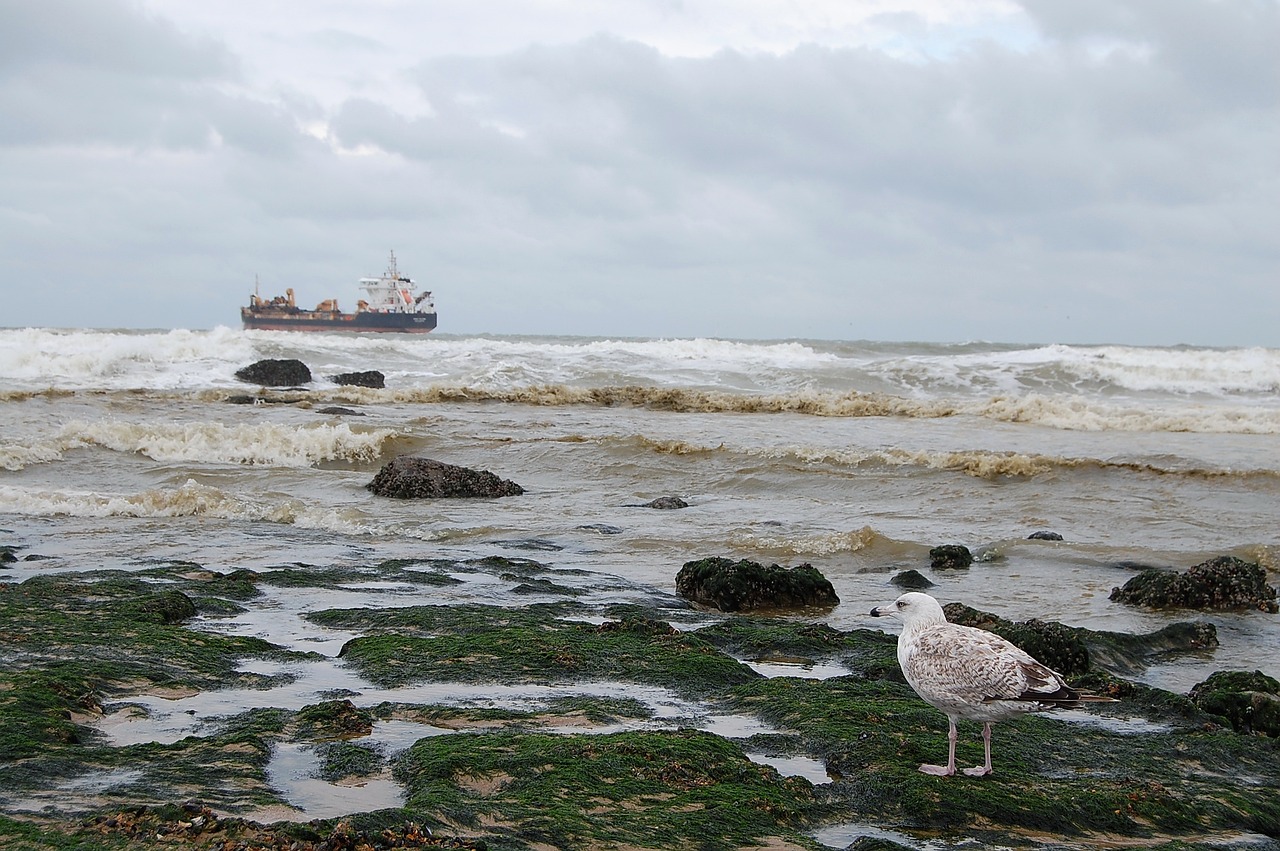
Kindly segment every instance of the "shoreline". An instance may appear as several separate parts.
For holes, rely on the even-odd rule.
[[[425,826],[454,847],[527,848],[558,841],[585,848],[621,843],[674,849],[696,840],[718,849],[767,840],[782,848],[822,848],[813,835],[860,823],[869,830],[958,842],[967,838],[1042,848],[1045,833],[1064,837],[1051,847],[1087,847],[1103,834],[1166,842],[1280,834],[1280,819],[1266,790],[1280,785],[1278,740],[1236,733],[1200,712],[1184,697],[1098,673],[1099,682],[1127,692],[1114,723],[1103,713],[1063,719],[1047,714],[998,725],[997,775],[986,780],[925,778],[913,768],[944,745],[945,719],[910,692],[897,672],[893,636],[872,630],[836,630],[808,618],[730,616],[698,610],[659,590],[625,585],[618,577],[498,556],[466,562],[438,559],[373,559],[360,571],[311,565],[223,573],[189,562],[165,561],[137,571],[62,572],[2,587],[11,656],[1,671],[0,710],[6,717],[5,804],[0,837],[31,829],[26,848],[56,848],[70,833],[124,839],[121,826],[198,805],[198,813],[176,818],[165,847],[197,847],[237,831],[264,836]],[[403,789],[404,805],[344,819],[260,828],[234,820],[290,803],[272,786],[274,753],[306,750],[338,801],[359,795],[359,784]],[[785,775],[752,757],[821,763],[829,782]],[[497,583],[527,603],[459,603],[449,597]],[[15,797],[52,794],[62,819],[14,809]],[[248,635],[297,617],[284,644]],[[374,729],[395,731],[404,749],[371,743]],[[206,807],[214,817],[222,832],[191,829]],[[961,759],[974,758],[974,731],[962,729]]]

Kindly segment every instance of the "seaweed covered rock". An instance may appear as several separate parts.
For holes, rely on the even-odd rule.
[[[1213,623],[1206,621],[1172,623],[1151,633],[1139,634],[1080,630],[1090,650],[1092,664],[1102,666],[1122,675],[1132,675],[1146,668],[1154,661],[1180,654],[1207,651],[1219,646],[1216,628]]]
[[[1090,652],[1079,630],[1056,622],[1047,622],[1035,619],[1017,623],[956,603],[944,605],[944,612],[950,622],[986,630],[997,634],[1016,645],[1041,662],[1066,677],[1070,677],[1085,673],[1090,668]]]
[[[273,387],[285,387],[305,384],[312,381],[312,375],[308,367],[298,359],[263,359],[236,371],[235,377],[244,382]]]
[[[972,552],[964,545],[940,545],[929,550],[931,568],[936,569],[961,569],[968,568],[973,562]]]
[[[386,464],[365,487],[378,496],[406,499],[435,498],[495,498],[524,494],[524,488],[509,480],[502,479],[492,472],[474,470],[420,457],[401,456]]]
[[[385,378],[384,374],[376,370],[345,373],[331,376],[330,380],[341,386],[356,386],[379,389],[385,388]]]
[[[358,708],[348,699],[336,699],[306,706],[299,711],[296,719],[300,737],[317,740],[327,740],[360,737],[369,735],[373,728],[373,716],[369,711]]]
[[[694,602],[728,612],[786,608],[818,607],[833,607],[840,602],[832,585],[817,569],[807,563],[787,569],[776,564],[765,566],[745,559],[735,562],[727,558],[714,557],[687,562],[676,576],[676,590],[682,596]]]
[[[176,590],[168,590],[137,597],[123,608],[142,621],[164,624],[175,624],[195,616],[197,612],[197,608],[192,600],[185,594]]]
[[[1183,608],[1222,610],[1255,609],[1271,613],[1278,612],[1276,589],[1266,584],[1267,573],[1260,565],[1229,556],[1221,556],[1196,565],[1184,573],[1157,569],[1147,569],[1110,593],[1111,600],[1133,605],[1140,605],[1158,609]]]
[[[1280,737],[1280,682],[1258,671],[1218,671],[1192,688],[1189,697],[1204,712],[1226,718],[1237,732],[1264,734],[1271,737]]]
[[[1042,530],[1042,531],[1033,532],[1028,536],[1028,540],[1063,541],[1063,536],[1060,534],[1055,532]]]
[[[679,497],[675,496],[663,496],[655,499],[640,506],[660,510],[676,510],[688,507],[688,503]]]

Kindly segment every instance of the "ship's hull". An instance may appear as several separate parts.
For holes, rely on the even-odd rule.
[[[437,313],[383,313],[377,312],[341,313],[302,311],[287,313],[272,311],[254,311],[249,308],[241,308],[243,328],[250,330],[268,330],[330,332],[338,331],[371,332],[426,333],[437,327]]]

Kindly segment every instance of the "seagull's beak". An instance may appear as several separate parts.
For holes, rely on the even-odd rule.
[[[870,615],[874,617],[879,617],[891,615],[894,611],[891,607],[885,606],[877,606],[870,611]]]

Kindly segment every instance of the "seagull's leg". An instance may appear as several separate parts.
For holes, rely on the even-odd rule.
[[[992,773],[991,752],[991,745],[992,725],[989,721],[984,724],[982,735],[983,735],[985,750],[985,765],[982,766],[964,769],[963,773],[970,776],[985,776]]]
[[[949,719],[949,731],[948,735],[949,747],[948,765],[944,766],[925,764],[919,765],[919,771],[928,774],[940,776],[952,776],[955,772],[955,754],[957,738],[957,731],[954,719]]]

